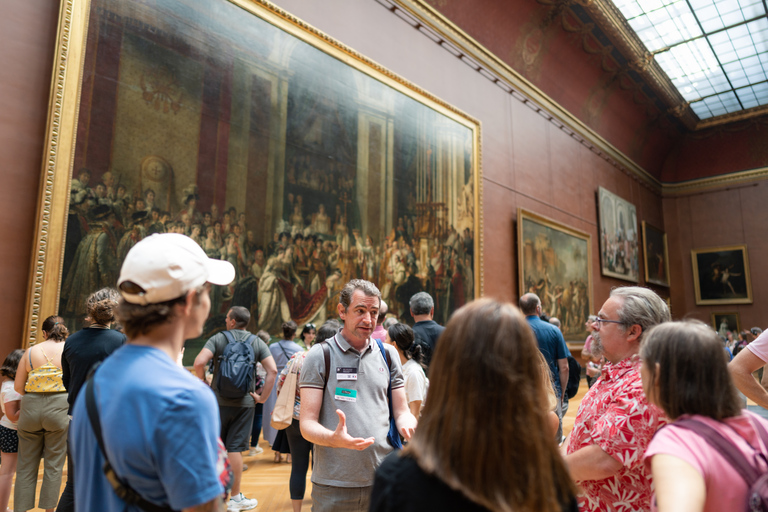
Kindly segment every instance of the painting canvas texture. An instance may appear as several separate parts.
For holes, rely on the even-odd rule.
[[[603,275],[635,282],[639,282],[639,245],[637,228],[638,224],[635,206],[604,188],[600,187],[598,192],[600,228],[601,271]]]
[[[278,334],[282,323],[292,319],[300,325],[335,317],[339,289],[351,278],[364,278],[377,284],[394,315],[411,321],[407,300],[422,289],[435,297],[435,320],[443,325],[453,311],[475,297],[476,188],[478,168],[475,153],[479,126],[433,107],[417,93],[376,78],[376,74],[345,63],[291,31],[225,0],[139,1],[95,0],[90,9],[63,262],[59,311],[73,331],[83,324],[86,296],[103,286],[115,286],[124,256],[139,240],[154,233],[177,232],[191,236],[210,257],[231,261],[238,275],[230,286],[214,286],[207,332],[223,327],[223,317],[230,306],[244,306],[252,312],[251,329]]]
[[[692,261],[694,273],[694,280],[697,304],[744,304],[752,302],[752,297],[746,246],[735,246],[709,249],[700,249],[692,251]]]
[[[592,310],[590,236],[562,225],[521,208],[518,212],[518,246],[520,293],[536,293],[542,301],[542,312],[560,319],[564,337],[570,341],[585,341],[587,334],[584,325]]]

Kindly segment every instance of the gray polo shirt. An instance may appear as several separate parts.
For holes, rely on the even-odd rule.
[[[224,350],[228,343],[224,334],[220,332],[208,339],[204,347],[210,350],[214,355],[212,362],[213,364],[213,373],[214,377],[211,385],[216,395],[218,404],[220,406],[242,407],[251,408],[255,407],[254,399],[248,394],[241,398],[233,399],[223,398],[219,396],[216,386],[216,377],[219,367],[219,357],[223,355]],[[253,348],[256,362],[260,362],[267,358],[272,356],[270,351],[266,344],[259,337],[255,336],[251,344]],[[244,342],[252,334],[246,330],[238,329],[234,329],[230,331],[236,342]],[[255,384],[256,376],[256,365],[254,365],[254,377],[252,381],[252,388]],[[252,389],[249,391],[256,391]]]
[[[392,450],[386,439],[389,427],[389,416],[387,390],[391,375],[392,389],[404,387],[404,381],[401,364],[396,350],[391,345],[383,344],[390,357],[390,368],[386,369],[386,362],[375,341],[371,339],[362,353],[351,347],[340,333],[327,341],[330,349],[330,373],[319,416],[320,425],[334,431],[338,424],[338,416],[335,411],[339,409],[345,413],[348,433],[353,437],[367,438],[375,437],[374,444],[362,451],[321,446],[315,446],[315,463],[311,479],[313,483],[338,487],[365,487],[373,485],[375,471],[383,460]],[[317,344],[308,352],[302,367],[299,387],[322,389],[325,376],[325,363],[321,344]],[[351,375],[356,375],[356,380],[350,379]]]

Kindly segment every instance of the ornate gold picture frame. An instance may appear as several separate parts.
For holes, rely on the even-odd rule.
[[[26,341],[36,343],[42,318],[57,311],[75,331],[83,324],[85,296],[102,286],[114,285],[122,258],[136,241],[154,232],[177,230],[196,238],[211,256],[230,259],[239,271],[235,284],[212,291],[213,308],[204,336],[218,328],[227,306],[248,306],[252,314],[251,329],[275,330],[287,315],[299,323],[320,322],[332,314],[335,292],[348,279],[361,276],[378,284],[393,313],[407,320],[409,294],[426,289],[436,298],[436,321],[445,322],[453,310],[483,293],[480,123],[474,119],[268,2],[256,0],[123,1],[115,0],[62,0],[52,86],[45,162],[38,209],[38,242],[29,286]]]
[[[537,294],[542,302],[542,310],[550,316],[556,316],[561,322],[561,327],[566,340],[583,342],[587,335],[584,325],[593,310],[591,235],[524,209],[518,208],[517,215],[519,290],[520,295],[530,292]]]
[[[670,286],[668,249],[666,233],[642,220],[643,250],[643,254],[645,278],[646,283],[668,287]]]
[[[697,249],[691,251],[696,303],[698,305],[748,304],[753,303],[747,245],[731,246]]]

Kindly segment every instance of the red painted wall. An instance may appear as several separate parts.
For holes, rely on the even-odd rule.
[[[0,338],[0,358],[4,359],[10,351],[22,345],[26,293],[33,247],[37,199],[44,148],[44,138],[58,14],[58,3],[47,0],[31,0],[22,2],[3,2],[3,14],[0,18],[0,122],[0,172],[3,184],[3,199],[0,203],[0,258],[0,281],[2,288],[0,295],[0,322],[3,334]]]

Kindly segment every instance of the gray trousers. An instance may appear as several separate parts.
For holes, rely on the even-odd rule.
[[[66,392],[58,393],[28,393],[22,396],[21,409],[18,425],[19,448],[14,495],[14,512],[24,512],[35,507],[34,503],[40,460],[44,456],[44,471],[38,505],[42,509],[55,508],[57,504],[61,485],[62,471],[66,456],[66,445],[69,420],[67,415],[68,405]]]
[[[329,486],[313,483],[312,490],[312,512],[368,512],[370,507],[370,499],[373,486],[363,487],[354,487],[350,488]]]

